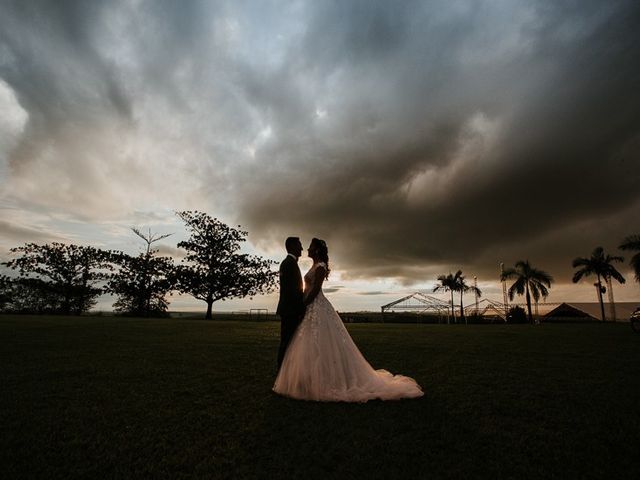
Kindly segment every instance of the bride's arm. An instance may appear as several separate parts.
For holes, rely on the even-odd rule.
[[[313,286],[304,296],[304,302],[305,306],[310,305],[313,301],[320,291],[326,274],[326,269],[322,266],[318,266],[314,273],[314,277]]]

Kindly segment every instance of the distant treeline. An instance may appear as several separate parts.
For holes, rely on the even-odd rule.
[[[145,242],[146,250],[136,256],[113,250],[103,250],[95,247],[54,242],[47,244],[26,243],[10,250],[14,258],[1,264],[17,272],[17,276],[0,275],[0,311],[10,313],[65,314],[79,315],[89,311],[97,302],[97,298],[103,294],[110,294],[116,297],[113,307],[115,312],[132,316],[166,316],[169,303],[166,297],[174,292],[190,295],[207,304],[206,318],[211,318],[212,306],[214,302],[231,298],[240,298],[267,293],[275,287],[277,273],[272,270],[273,262],[258,256],[239,253],[240,248],[249,233],[238,228],[231,227],[205,213],[196,211],[176,212],[184,223],[189,235],[188,239],[176,245],[187,253],[178,265],[172,257],[160,256],[152,244],[171,235],[157,235],[132,228],[133,232]]]

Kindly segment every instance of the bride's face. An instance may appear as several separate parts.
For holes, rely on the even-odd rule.
[[[308,257],[313,259],[315,256],[315,252],[316,250],[314,245],[312,244],[310,244],[307,250],[308,254]]]

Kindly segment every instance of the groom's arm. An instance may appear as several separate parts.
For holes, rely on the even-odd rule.
[[[280,274],[280,281],[281,301],[284,302],[283,307],[290,315],[294,315],[298,314],[302,306],[302,292],[300,291],[299,278],[299,271],[296,263],[289,261],[287,261],[281,265]]]
[[[294,268],[296,267],[290,262],[285,262],[282,266],[280,273],[280,286],[281,290],[288,298],[292,298],[294,296],[297,289],[297,285],[295,272]]]

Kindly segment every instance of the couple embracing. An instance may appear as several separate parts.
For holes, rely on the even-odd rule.
[[[322,292],[322,284],[328,277],[330,271],[327,244],[322,240],[313,237],[307,253],[314,263],[304,277],[304,285],[297,262],[304,249],[298,237],[288,237],[285,243],[288,254],[280,266],[280,296],[277,313],[281,318],[281,342],[278,354],[278,374],[273,388],[274,392],[295,399],[321,401],[365,402],[372,399],[388,400],[419,397],[423,395],[422,388],[411,378],[400,375],[393,375],[385,370],[374,370],[355,345],[339,316]]]

